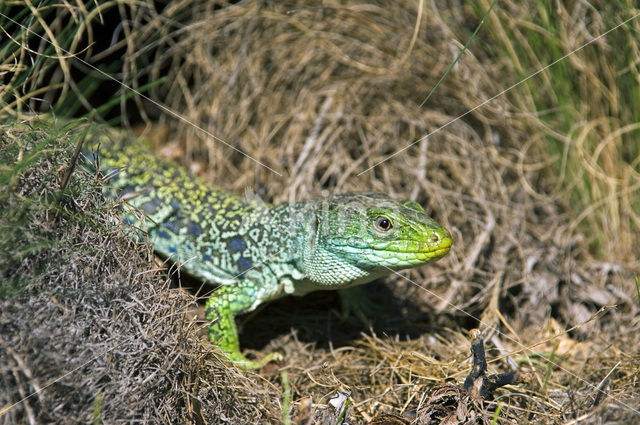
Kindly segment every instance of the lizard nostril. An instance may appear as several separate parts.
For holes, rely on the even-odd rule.
[[[437,235],[432,235],[431,239],[433,243],[438,243],[439,240],[439,236]]]

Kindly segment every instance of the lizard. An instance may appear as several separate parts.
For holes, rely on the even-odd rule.
[[[399,270],[415,267],[440,259],[449,252],[452,242],[450,232],[432,219],[418,203],[408,200],[396,200],[385,194],[372,192],[340,193],[317,199],[273,206],[251,197],[246,199],[215,187],[212,183],[190,173],[184,168],[152,151],[149,147],[116,129],[104,129],[91,135],[83,150],[87,161],[105,177],[104,193],[110,198],[122,200],[132,207],[123,217],[124,221],[145,232],[157,253],[180,265],[181,270],[198,279],[218,286],[206,302],[205,313],[208,337],[233,363],[248,369],[257,369],[271,361],[283,359],[279,353],[271,353],[258,360],[249,360],[241,353],[235,317],[254,310],[263,303],[288,295],[303,295],[311,291],[342,289],[370,282]]]

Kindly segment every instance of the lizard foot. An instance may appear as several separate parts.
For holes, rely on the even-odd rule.
[[[369,326],[371,323],[371,318],[374,317],[379,316],[384,310],[382,306],[372,301],[371,298],[365,290],[360,286],[355,286],[347,288],[338,291],[340,298],[342,309],[342,319],[347,318],[350,314],[354,314],[365,326]]]
[[[267,364],[271,362],[275,362],[283,360],[283,354],[276,352],[272,352],[257,360],[249,360],[242,354],[238,351],[233,352],[223,352],[226,356],[233,364],[242,369],[253,370],[260,369]]]

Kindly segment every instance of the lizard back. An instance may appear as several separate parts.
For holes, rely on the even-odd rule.
[[[261,269],[265,258],[285,258],[282,241],[284,233],[281,228],[275,231],[275,221],[269,206],[257,200],[246,200],[215,187],[203,179],[193,175],[181,167],[153,153],[139,141],[131,140],[119,133],[106,131],[90,140],[84,154],[108,180],[104,190],[110,198],[123,200],[124,220],[147,234],[159,254],[181,264],[182,269],[195,277],[217,284],[232,284],[242,278],[249,269]]]

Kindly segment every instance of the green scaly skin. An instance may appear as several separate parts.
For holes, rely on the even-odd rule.
[[[133,142],[116,131],[104,130],[100,135],[91,135],[86,151],[89,162],[97,161],[93,153],[98,152],[99,169],[110,178],[106,191],[111,198],[123,198],[135,209],[145,214],[126,213],[124,219],[147,232],[156,252],[180,264],[182,270],[199,279],[219,286],[206,303],[206,319],[212,323],[208,327],[209,340],[223,350],[230,360],[246,368],[258,368],[270,361],[280,359],[280,354],[273,353],[258,361],[249,361],[241,354],[235,320],[236,315],[252,311],[262,303],[290,294],[301,295],[317,290],[336,290],[366,283],[396,271],[422,265],[436,260],[447,254],[452,244],[450,233],[429,217],[420,205],[411,201],[399,201],[378,193],[356,193],[338,194],[314,200],[270,207],[256,199],[244,199],[215,188],[209,183],[190,174],[182,168],[153,154],[138,142]]]

